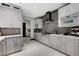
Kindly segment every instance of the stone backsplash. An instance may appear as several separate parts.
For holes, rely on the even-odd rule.
[[[49,23],[47,23],[43,22],[43,33],[47,33],[54,34],[52,33],[56,34],[54,33],[59,33],[58,24],[58,10],[54,10],[56,11],[51,12],[51,20],[53,20]],[[41,18],[44,20],[46,19],[46,14],[44,17]]]
[[[43,22],[42,26],[43,24],[43,30],[42,28],[43,32],[43,33],[52,34],[59,34],[70,33],[71,32],[71,28],[63,28],[65,27],[61,28],[63,27],[58,27],[58,10],[54,10],[56,11],[52,11],[51,14],[51,20],[53,20],[49,23],[48,23]],[[41,16],[42,20],[44,20],[46,19],[46,15],[45,14],[42,18]]]
[[[1,36],[12,35],[17,35],[21,34],[21,28],[0,28],[0,30]]]

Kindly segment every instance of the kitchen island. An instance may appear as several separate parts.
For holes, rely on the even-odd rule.
[[[0,55],[7,55],[11,54],[15,52],[21,51],[22,49],[23,39],[21,35],[11,35],[7,36],[0,36]]]

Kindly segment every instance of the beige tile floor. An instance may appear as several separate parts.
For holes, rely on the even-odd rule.
[[[57,51],[46,46],[36,41],[33,40],[29,42],[24,44],[23,50],[19,52],[9,55],[10,56],[65,56],[65,55]]]

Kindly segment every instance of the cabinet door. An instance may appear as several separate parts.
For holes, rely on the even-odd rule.
[[[56,48],[57,50],[62,51],[63,49],[63,40],[61,36],[55,36],[57,37]]]
[[[49,46],[50,45],[50,41],[48,40],[50,40],[49,35],[44,35],[39,38],[41,38],[40,41],[41,42]]]
[[[5,46],[6,50],[5,48],[5,53],[8,54],[21,50],[22,50],[22,46],[23,42],[22,37],[12,37],[10,38],[6,38],[6,42]]]
[[[57,37],[56,37],[52,35],[50,35],[50,45],[51,47],[56,49],[57,47]]]
[[[40,42],[44,43],[45,45],[45,36],[42,36]]]
[[[4,40],[3,40],[1,41],[0,42],[0,56],[4,55]]]
[[[58,41],[56,36],[53,37],[54,41],[53,46],[56,50],[57,48]]]
[[[68,7],[70,8],[70,13],[72,14],[78,12],[79,12],[79,3],[71,3],[71,5],[70,3]]]
[[[34,36],[36,40],[38,40],[38,36],[36,32],[35,35],[36,36]]]
[[[41,41],[42,34],[41,33],[37,33],[38,41]]]
[[[53,47],[54,49],[54,39],[53,35],[50,35],[50,47]]]
[[[50,35],[47,35],[45,39],[45,44],[49,46],[50,46]]]
[[[35,36],[36,40],[40,41],[40,43],[42,39],[41,38],[42,36],[41,35],[43,34],[39,33],[35,33]]]
[[[78,40],[77,39],[69,38],[65,40],[67,40],[66,43],[66,47],[65,45],[66,49],[66,53],[73,56],[78,55]]]
[[[71,14],[70,12],[70,8],[68,4],[67,6],[65,6],[59,9],[58,14],[59,12],[59,17],[61,18],[65,16],[67,16]]]
[[[79,39],[74,39],[74,56],[79,56]]]
[[[14,40],[10,38],[7,38],[5,41],[5,54],[8,54],[13,52],[13,42]]]
[[[23,42],[22,37],[15,37],[13,43],[13,50],[16,51],[22,50],[22,45],[23,44],[22,40]]]
[[[66,53],[66,50],[67,38],[63,36],[61,38],[61,50],[60,51],[64,53]]]
[[[66,44],[67,42],[66,47],[66,52],[67,54],[72,55],[74,54],[74,39],[65,39],[67,40]]]

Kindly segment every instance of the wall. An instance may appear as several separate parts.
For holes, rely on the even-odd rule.
[[[43,22],[43,32],[46,33],[57,33],[58,23],[58,10],[51,12],[51,20],[54,20],[49,23],[47,23]],[[47,19],[46,14],[43,19],[43,20]]]
[[[21,28],[22,31],[22,18],[21,11],[13,9],[7,8],[9,7],[4,7],[0,5],[0,27],[7,28]],[[22,32],[21,31],[21,33],[22,33]]]
[[[0,6],[0,27],[16,27],[14,28],[19,27],[17,28],[21,27],[22,23],[21,11],[13,9],[11,9],[6,7]]]
[[[35,19],[33,18],[31,18],[30,22],[31,34],[31,39],[34,39],[34,33],[35,23]]]
[[[21,28],[1,28],[3,27],[0,28],[1,36],[12,35],[20,35],[21,33]]]
[[[59,28],[58,25],[58,10],[54,10],[56,11],[52,11],[51,14],[51,19],[52,21],[48,23],[43,22],[43,33],[54,34],[58,34],[63,33],[65,28]],[[41,19],[45,20],[46,19],[46,15]]]
[[[30,21],[26,21],[26,36],[29,36],[30,38],[30,30],[29,32],[30,28]]]
[[[42,29],[42,19],[37,18],[36,20],[35,18],[35,28],[39,28]]]
[[[24,16],[26,24],[28,20],[29,22],[30,20],[30,38],[33,39],[34,38],[34,34],[35,22],[35,18],[27,16]],[[26,28],[27,28],[27,27],[26,26]]]

